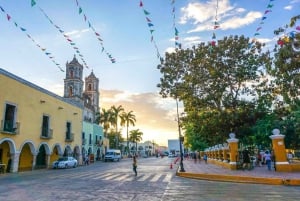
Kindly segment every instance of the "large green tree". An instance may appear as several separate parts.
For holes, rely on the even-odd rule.
[[[183,102],[189,125],[186,131],[188,138],[187,140],[196,147],[194,139],[198,135],[204,142],[200,144],[206,144],[211,145],[218,144],[228,138],[229,132],[235,132],[239,138],[243,138],[250,133],[251,126],[254,125],[259,116],[266,112],[265,104],[270,102],[269,91],[266,86],[267,82],[265,72],[266,67],[271,64],[271,59],[268,52],[262,52],[263,45],[257,41],[253,43],[247,38],[243,36],[230,36],[218,41],[216,46],[202,43],[192,48],[184,50],[177,49],[175,53],[166,53],[165,58],[158,67],[162,75],[159,85],[161,97],[172,97]],[[188,123],[184,121],[183,124]]]

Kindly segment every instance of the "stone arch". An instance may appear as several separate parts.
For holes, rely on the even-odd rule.
[[[16,171],[14,168],[15,164],[13,164],[15,157],[18,152],[16,149],[16,147],[15,143],[12,139],[8,138],[2,138],[4,139],[0,139],[0,163],[6,164],[6,170],[7,172]]]
[[[62,146],[58,143],[57,143],[53,145],[52,150],[52,154],[59,155],[57,156],[62,156],[63,155],[63,151]]]
[[[57,143],[53,145],[52,148],[51,152],[50,159],[49,163],[51,164],[55,161],[61,156],[63,155],[63,151],[61,145],[58,143]]]
[[[15,143],[12,139],[8,138],[2,138],[4,139],[0,139],[0,147],[1,149],[1,145],[5,143],[6,141],[8,144],[8,146],[9,150],[8,150],[10,154],[15,154],[17,152]]]
[[[64,151],[63,156],[72,156],[73,154],[73,153],[72,149],[70,145],[66,145]]]
[[[50,147],[49,147],[48,143],[44,142],[43,142],[38,146],[40,147],[36,150],[39,150],[41,146],[44,146],[45,148],[45,153],[48,155],[52,154],[51,153]]]
[[[48,164],[48,157],[50,154],[50,150],[49,146],[46,142],[42,142],[39,146],[37,150],[38,150],[37,153],[35,165],[35,168],[38,169],[47,168]]]
[[[77,144],[74,148],[73,153],[73,157],[76,158],[78,162],[81,161],[81,153],[80,148]]]
[[[37,153],[36,149],[34,145],[33,141],[28,140],[23,142],[20,147],[19,164],[18,171],[28,171],[33,169],[34,160]]]

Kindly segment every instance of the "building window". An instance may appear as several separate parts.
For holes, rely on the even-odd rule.
[[[73,87],[71,86],[69,86],[69,97],[72,97],[73,95]]]
[[[89,143],[91,146],[92,142],[92,134],[90,134],[89,137]]]
[[[6,103],[5,110],[3,125],[3,131],[10,132],[15,132],[17,128],[16,119],[16,109],[17,109],[15,105],[7,104]]]
[[[74,77],[74,73],[73,70],[70,70],[70,78],[73,78]]]
[[[49,116],[43,115],[42,126],[42,134],[40,134],[44,137],[48,137],[49,135],[49,125],[50,121],[48,120],[50,120]]]
[[[66,124],[66,138],[67,140],[71,140],[71,124],[72,123],[68,122]]]
[[[90,84],[88,84],[88,90],[91,91],[92,89],[92,85]]]
[[[82,139],[85,139],[85,132],[82,132]]]

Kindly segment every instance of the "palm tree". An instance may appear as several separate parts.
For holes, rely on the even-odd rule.
[[[127,152],[129,149],[129,143],[128,128],[130,125],[135,126],[136,119],[134,113],[133,115],[133,111],[131,111],[127,113],[125,112],[124,111],[121,115],[121,126],[125,126],[126,123],[127,133],[126,131],[127,137]]]
[[[117,106],[119,107],[112,106],[111,109],[113,121],[114,122],[113,125],[115,126],[116,132],[115,132],[117,135],[118,131],[118,118],[120,117],[120,113],[124,111],[124,107],[123,109],[122,105]],[[116,134],[116,148],[118,148],[119,140],[119,138]]]
[[[99,116],[97,114],[97,118],[96,121],[97,121],[103,126],[105,138],[106,136],[107,138],[108,130],[113,122],[112,123],[113,118],[112,120],[112,115],[111,110],[106,110],[103,108],[102,107],[102,111]]]
[[[142,132],[138,129],[134,130],[131,130],[130,133],[130,137],[129,137],[131,141],[135,143],[136,145],[136,153],[137,151],[137,143],[141,141],[142,139],[143,132]]]

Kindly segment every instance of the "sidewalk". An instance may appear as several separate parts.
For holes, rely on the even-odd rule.
[[[266,184],[275,185],[293,185],[300,186],[300,172],[277,172],[273,170],[271,171],[268,170],[266,164],[259,168],[258,166],[251,170],[232,170],[228,169],[209,163],[209,161],[206,165],[203,159],[199,164],[198,160],[196,164],[192,159],[188,160],[183,160],[183,164],[185,172],[179,172],[179,159],[176,164],[178,166],[178,170],[176,174],[178,176],[189,178],[198,179],[217,181],[237,182],[244,183]]]

